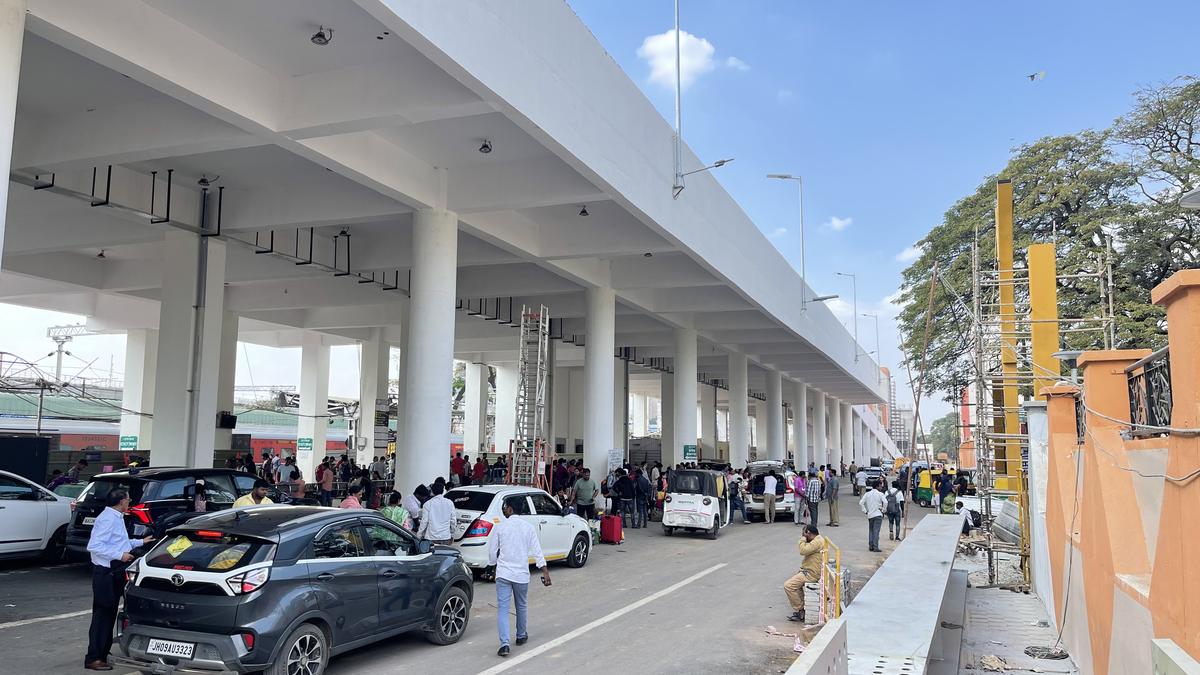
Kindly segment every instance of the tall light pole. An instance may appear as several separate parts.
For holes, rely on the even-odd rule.
[[[839,276],[843,276],[851,278],[852,282],[853,303],[854,323],[853,329],[855,344],[855,355],[854,360],[857,364],[859,360],[859,348],[857,300],[856,277],[856,273],[849,273],[835,272]]]
[[[801,313],[806,312],[808,300],[806,290],[807,285],[806,278],[805,245],[803,184],[802,177],[789,174],[767,174],[768,179],[795,181],[798,187],[799,211],[798,210],[800,263],[801,289]]]
[[[882,359],[879,335],[879,322],[877,314],[869,313],[864,313],[860,316],[871,318],[874,320],[875,326],[876,348],[875,352],[877,365],[877,378],[880,383],[882,379],[881,368]]]
[[[681,107],[681,42],[679,8],[679,0],[675,0],[674,6],[675,46],[675,74],[676,78],[675,97],[675,177],[672,196],[677,198],[684,188],[682,164]]]

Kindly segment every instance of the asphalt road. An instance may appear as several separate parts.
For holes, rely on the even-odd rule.
[[[646,672],[739,673],[781,673],[794,659],[792,638],[768,635],[768,625],[788,634],[798,627],[785,620],[790,611],[780,584],[799,567],[796,545],[801,529],[782,520],[772,525],[732,523],[715,542],[695,535],[665,536],[659,524],[640,530],[626,530],[626,542],[619,546],[597,545],[584,569],[552,566],[553,587],[545,588],[535,582],[530,588],[530,642],[505,659],[497,658],[495,590],[491,583],[477,583],[469,628],[460,643],[436,648],[418,635],[400,636],[335,658],[328,675],[365,675],[405,668],[447,673],[542,673],[563,669],[578,673]],[[0,566],[0,672],[17,674],[89,672],[81,668],[90,608],[90,579],[86,565],[48,566],[6,563]],[[883,536],[884,555],[866,552],[866,522],[848,492],[842,498],[842,527],[821,529],[842,548],[844,563],[851,569],[854,586],[859,588],[895,545]],[[915,508],[909,521],[912,528],[924,510]]]

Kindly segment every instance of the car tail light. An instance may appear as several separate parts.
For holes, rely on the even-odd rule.
[[[220,538],[224,536],[224,533],[216,531],[199,530],[194,533],[197,536],[207,538]]]
[[[75,512],[77,506],[77,502],[76,500],[72,500],[69,504],[70,511],[73,513]]]
[[[140,570],[140,559],[136,559],[125,569],[125,578],[127,583],[135,586],[136,584]]]
[[[243,642],[247,650],[253,650],[255,642],[255,635],[252,633],[241,633],[240,635]]]
[[[664,501],[666,503],[670,503],[672,500],[671,494],[670,496],[669,494],[665,496]]]
[[[488,537],[494,525],[489,521],[480,518],[473,521],[465,533],[464,538],[469,538]]]
[[[705,497],[703,500],[703,505],[707,506],[711,505],[712,501],[710,497]]]
[[[132,515],[143,524],[148,525],[152,525],[152,520],[149,507],[146,504],[142,503],[130,507],[129,512]]]
[[[786,494],[790,494],[794,493],[794,488],[792,484],[788,482],[785,486],[785,492]]]
[[[248,594],[262,587],[269,579],[270,567],[259,568],[232,576],[226,579],[226,583],[235,595]]]

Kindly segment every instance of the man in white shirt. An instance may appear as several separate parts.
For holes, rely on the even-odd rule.
[[[901,536],[902,518],[904,506],[904,494],[900,487],[899,481],[893,481],[890,488],[885,494],[885,514],[887,517],[889,525],[889,540],[901,541]]]
[[[433,496],[425,502],[420,511],[420,527],[418,533],[419,538],[428,539],[434,543],[448,545],[452,543],[455,514],[455,509],[453,503],[443,496],[444,486],[436,482],[431,489]]]
[[[96,517],[87,547],[91,560],[93,601],[88,650],[85,659],[85,669],[105,671],[113,669],[107,662],[113,641],[113,630],[125,581],[124,572],[126,564],[133,560],[132,549],[154,542],[153,536],[137,539],[129,538],[124,519],[131,501],[127,490],[117,488],[110,490],[106,498],[106,509]]]
[[[775,516],[777,495],[776,492],[778,481],[774,470],[772,468],[764,478],[764,490],[763,494],[764,508],[764,521],[767,523],[773,523]]]
[[[513,517],[514,509],[508,499],[502,506],[503,520],[496,524],[488,543],[490,564],[496,566],[497,622],[500,645],[498,655],[505,658],[510,654],[509,611],[510,599],[516,602],[516,645],[523,645],[528,641],[527,622],[527,596],[530,577],[528,562],[532,559],[541,572],[543,586],[551,586],[551,581],[546,562],[535,530],[532,525],[522,519]]]
[[[869,523],[869,550],[873,552],[881,552],[879,545],[879,534],[886,507],[886,500],[877,483],[873,483],[870,488],[860,499],[860,507],[867,516]]]

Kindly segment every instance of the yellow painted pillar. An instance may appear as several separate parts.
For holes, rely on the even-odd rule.
[[[1016,340],[1013,223],[1013,197],[1011,181],[1005,179],[997,181],[997,197],[995,215],[1001,348],[1003,434],[1015,436],[1020,433],[1019,424]],[[1016,489],[1017,483],[1009,483],[999,478],[1005,476],[1017,476],[1021,468],[1021,456],[1020,443],[1016,438],[1007,438],[996,446],[1004,448],[1002,463],[1001,453],[997,450],[997,487],[1001,489]]]
[[[1060,373],[1060,362],[1052,355],[1059,350],[1060,342],[1057,305],[1055,247],[1052,243],[1030,244],[1027,251],[1029,273],[1032,356],[1034,381],[1033,392],[1039,392],[1044,388],[1054,386]]]

